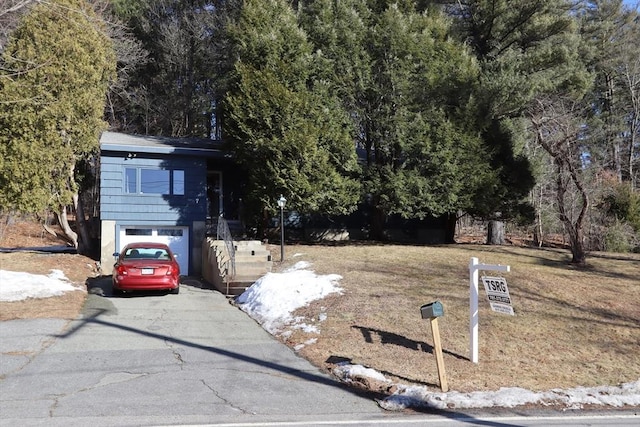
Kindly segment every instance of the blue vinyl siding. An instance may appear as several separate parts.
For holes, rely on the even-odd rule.
[[[152,224],[156,223],[182,225],[189,225],[194,221],[204,221],[206,216],[206,159],[175,155],[171,155],[164,158],[147,158],[140,156],[129,159],[117,154],[111,155],[103,153],[101,157],[101,171],[100,194],[101,220],[114,220],[119,222]],[[167,170],[179,170],[184,171],[184,195],[136,194],[127,194],[125,187],[125,168],[143,168]]]

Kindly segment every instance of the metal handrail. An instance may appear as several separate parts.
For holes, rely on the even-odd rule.
[[[217,237],[216,235],[217,240],[224,240],[225,246],[229,255],[229,259],[228,263],[230,268],[227,269],[227,273],[231,272],[225,278],[228,282],[230,277],[235,277],[236,273],[235,262],[235,247],[233,242],[233,238],[231,233],[227,222],[222,215],[218,218],[217,231],[216,230]]]

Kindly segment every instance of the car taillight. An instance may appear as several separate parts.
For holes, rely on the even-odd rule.
[[[120,275],[127,275],[128,273],[126,269],[123,265],[119,265],[117,268],[117,274]]]
[[[174,266],[170,265],[167,269],[166,275],[169,276],[175,274],[175,270],[176,270]]]

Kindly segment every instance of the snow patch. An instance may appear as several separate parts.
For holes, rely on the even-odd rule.
[[[67,279],[62,271],[57,269],[51,271],[50,275],[39,275],[22,272],[17,272],[0,270],[0,301],[5,301],[10,302],[23,300],[31,298],[45,298],[62,295],[67,292],[83,290],[83,288],[75,286]]]

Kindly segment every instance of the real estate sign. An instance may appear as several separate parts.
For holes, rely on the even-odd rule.
[[[483,277],[481,278],[492,310],[501,313],[515,315],[509,293],[507,285],[506,279],[502,277]]]

